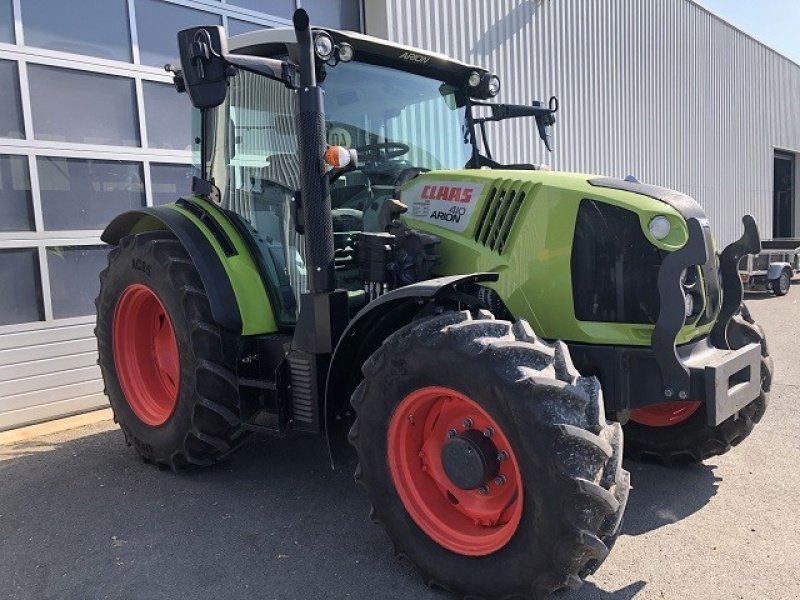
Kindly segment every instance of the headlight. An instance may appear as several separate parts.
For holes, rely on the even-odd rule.
[[[474,71],[469,75],[468,82],[469,87],[477,87],[481,82],[481,77],[480,72]]]
[[[338,51],[339,59],[343,62],[348,62],[352,60],[354,56],[354,49],[349,43],[343,42],[339,47]]]
[[[334,44],[332,39],[329,34],[320,31],[314,38],[314,50],[316,54],[321,60],[326,61],[332,57],[334,50]]]
[[[664,216],[659,215],[651,219],[648,226],[651,234],[656,240],[663,240],[669,235],[671,228],[669,220]]]
[[[488,77],[487,86],[487,90],[490,96],[494,97],[499,93],[500,89],[500,78],[496,75],[492,75]]]

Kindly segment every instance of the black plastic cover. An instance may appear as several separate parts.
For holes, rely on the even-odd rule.
[[[660,305],[657,285],[658,273],[665,253],[651,244],[642,231],[637,213],[595,200],[584,199],[579,207],[573,244],[571,266],[575,318],[582,321],[654,324],[658,318]]]

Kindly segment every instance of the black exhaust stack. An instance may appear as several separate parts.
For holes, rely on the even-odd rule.
[[[328,178],[323,167],[323,155],[326,148],[323,93],[316,81],[314,49],[308,15],[305,10],[299,9],[292,15],[299,52],[299,87],[297,94],[296,126],[301,182],[301,197],[305,231],[306,261],[309,274],[309,286],[312,294],[324,293],[334,290],[334,255],[333,232]]]
[[[302,8],[294,12],[293,20],[298,48],[299,77],[297,93],[296,127],[301,183],[300,197],[306,246],[306,268],[309,275],[309,292],[301,295],[300,310],[292,341],[292,347],[286,358],[292,391],[291,397],[293,429],[305,431],[320,431],[322,426],[321,412],[330,357],[347,324],[349,316],[347,291],[335,289],[332,212],[328,178],[323,160],[326,143],[323,92],[316,82],[315,58],[308,14]]]

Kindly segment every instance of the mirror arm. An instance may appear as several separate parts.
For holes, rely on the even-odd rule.
[[[331,184],[338,180],[341,176],[358,168],[356,162],[349,162],[346,166],[337,168],[333,168],[327,172],[327,176],[329,184]]]
[[[233,54],[227,54],[222,57],[225,62],[229,65],[236,68],[263,76],[278,81],[291,88],[296,88],[295,80],[296,70],[290,63],[274,59],[261,57]]]

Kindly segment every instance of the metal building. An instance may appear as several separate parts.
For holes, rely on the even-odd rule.
[[[98,238],[109,218],[128,208],[169,202],[188,190],[192,152],[188,103],[172,91],[162,65],[174,58],[176,30],[201,23],[222,24],[233,35],[261,27],[286,26],[295,6],[307,7],[315,23],[356,30],[491,67],[502,79],[501,101],[524,103],[557,95],[560,101],[554,153],[545,153],[531,122],[505,123],[490,132],[496,157],[504,161],[546,163],[557,169],[626,176],[678,189],[700,200],[713,223],[720,245],[739,237],[739,215],[753,213],[765,237],[800,235],[796,154],[800,149],[800,66],[688,0],[263,0],[0,0],[0,325],[0,430],[105,405],[92,332],[97,279],[107,251]]]
[[[99,239],[103,228],[114,215],[134,207],[166,203],[189,191],[192,159],[191,106],[186,97],[177,95],[163,66],[177,57],[176,31],[197,24],[223,24],[231,36],[263,27],[288,26],[298,2],[289,0],[0,0],[0,430],[106,405],[94,341],[94,298],[99,290],[98,273],[105,264],[107,250]],[[357,0],[303,0],[303,4],[321,25],[359,30],[361,14]]]

